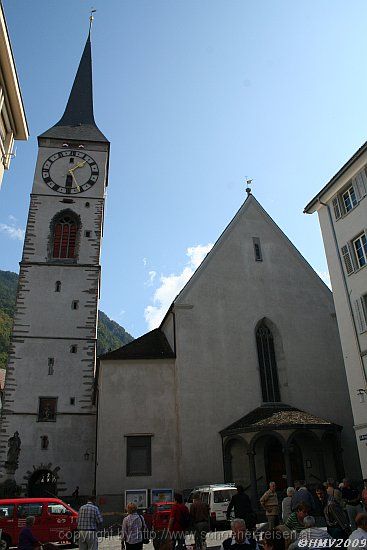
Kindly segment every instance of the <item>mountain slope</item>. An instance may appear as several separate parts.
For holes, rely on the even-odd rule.
[[[10,341],[12,325],[12,318],[14,313],[18,275],[12,272],[0,270],[0,368],[5,368],[6,364]],[[110,350],[116,349],[130,342],[134,339],[127,331],[116,322],[112,320],[103,312],[99,311],[97,354],[100,355]]]

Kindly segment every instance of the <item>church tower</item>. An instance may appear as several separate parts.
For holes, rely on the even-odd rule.
[[[20,270],[11,347],[7,371],[1,425],[0,461],[4,478],[14,479],[29,496],[56,494],[60,497],[71,494],[77,485],[81,495],[91,493],[94,484],[96,412],[93,402],[99,291],[100,285],[100,256],[105,194],[107,183],[109,152],[109,142],[96,125],[93,113],[91,43],[89,33],[64,114],[59,122],[38,137],[39,147]]]

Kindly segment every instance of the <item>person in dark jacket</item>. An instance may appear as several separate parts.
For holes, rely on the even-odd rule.
[[[18,550],[34,550],[38,549],[42,547],[40,542],[34,537],[31,529],[35,522],[35,516],[28,516],[25,521],[26,525],[21,531],[19,535]]]
[[[248,529],[253,529],[256,525],[256,517],[252,509],[250,498],[248,496],[245,492],[243,486],[240,485],[236,486],[237,494],[233,495],[229,504],[227,510],[226,514],[227,520],[230,520],[230,515],[233,508],[234,512],[236,518],[239,518],[244,520]]]
[[[296,491],[293,496],[291,502],[291,508],[292,512],[296,510],[298,505],[302,502],[308,505],[311,514],[313,514],[315,508],[315,504],[312,495],[309,491],[305,485],[305,480],[297,481],[296,480],[295,485]]]

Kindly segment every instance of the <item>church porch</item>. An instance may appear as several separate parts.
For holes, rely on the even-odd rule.
[[[267,488],[270,481],[275,481],[279,490],[283,491],[289,486],[293,486],[295,480],[302,479],[310,486],[315,486],[323,482],[328,477],[339,479],[344,476],[344,471],[340,439],[341,427],[333,423],[285,404],[278,403],[262,405],[222,431],[224,475],[225,481],[241,484],[250,496],[254,507],[258,508],[260,498]]]

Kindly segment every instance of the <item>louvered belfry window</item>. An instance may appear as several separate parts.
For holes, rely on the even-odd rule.
[[[76,220],[70,215],[65,215],[57,220],[54,226],[53,245],[53,258],[64,259],[72,259],[76,257],[76,247],[77,229],[78,229]]]
[[[260,374],[263,402],[281,402],[276,359],[275,354],[273,334],[263,321],[257,329],[256,336],[260,372]]]

